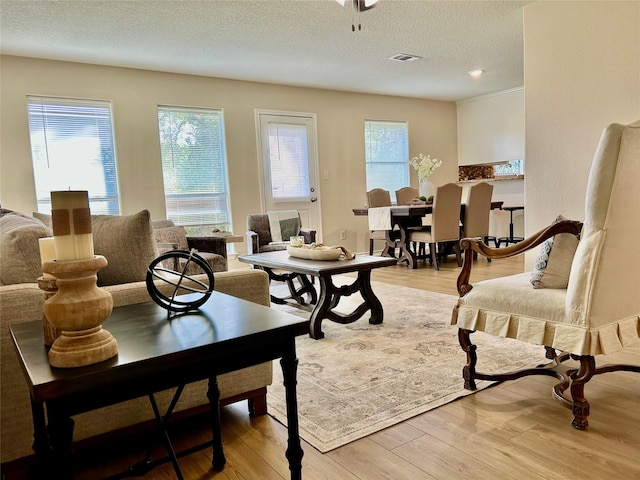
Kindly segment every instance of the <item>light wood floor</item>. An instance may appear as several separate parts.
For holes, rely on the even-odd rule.
[[[552,400],[549,392],[555,380],[545,377],[532,377],[498,385],[456,401],[325,454],[320,453],[304,442],[303,479],[318,480],[521,479],[625,479],[640,478],[640,375],[618,372],[595,378],[587,385],[586,395],[591,404],[590,427],[585,431],[577,431],[570,426],[571,412]],[[289,479],[284,451],[286,447],[286,429],[270,417],[249,418],[244,403],[222,408],[224,446],[228,464],[219,474],[210,471],[210,452],[202,451],[180,459],[182,469],[187,479]],[[456,295],[455,282],[459,270],[451,260],[437,272],[423,264],[416,270],[396,266],[374,271],[373,280]],[[80,466],[77,479],[96,479],[118,471],[144,455],[144,449],[123,453],[110,448],[92,458],[92,467]],[[519,258],[491,262],[476,261],[472,281],[521,272],[524,266]],[[209,439],[210,434],[205,424],[193,426],[177,436],[177,442]],[[640,364],[640,346],[605,360]],[[168,464],[156,469],[144,478],[163,479],[176,478]],[[160,446],[155,452],[164,454]]]

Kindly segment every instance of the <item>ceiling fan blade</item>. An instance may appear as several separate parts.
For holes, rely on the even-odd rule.
[[[364,12],[369,10],[375,7],[378,1],[379,0],[353,0],[354,6],[358,12]]]

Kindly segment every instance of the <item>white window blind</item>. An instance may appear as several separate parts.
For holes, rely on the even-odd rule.
[[[230,231],[231,227],[228,194],[227,165],[224,137],[224,123],[222,110],[160,106],[158,110],[159,128],[164,186],[167,217],[179,225],[185,226],[190,233],[210,233],[212,228]]]
[[[272,199],[277,200],[285,200],[290,201],[294,199],[308,198],[310,194],[310,187],[308,154],[307,133],[307,126],[278,123],[269,123],[268,128],[271,182],[272,188]]]
[[[27,96],[28,115],[38,212],[51,213],[50,192],[58,190],[88,190],[91,214],[119,214],[118,184],[111,107],[110,102],[101,101]]]
[[[395,202],[395,190],[409,185],[408,142],[408,127],[406,122],[378,121],[366,120],[365,125],[365,145],[366,179],[367,191],[376,188],[382,188],[389,191],[393,202]]]

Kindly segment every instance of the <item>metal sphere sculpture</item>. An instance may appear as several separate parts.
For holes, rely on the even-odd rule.
[[[152,261],[148,268],[146,278],[146,287],[151,297],[157,304],[171,312],[182,313],[197,309],[207,301],[214,289],[214,274],[208,263],[193,250],[189,251],[183,250],[174,250],[163,254]],[[207,275],[208,283],[186,274],[188,268],[192,263],[197,265]],[[174,287],[171,295],[165,295],[158,287],[155,280],[160,280]],[[189,292],[189,296],[179,295],[179,292]],[[165,267],[167,264],[174,265],[173,269]],[[181,258],[187,261],[181,263]]]

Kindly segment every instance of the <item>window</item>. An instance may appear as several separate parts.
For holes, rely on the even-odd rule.
[[[377,121],[366,120],[365,125],[365,145],[366,179],[367,191],[376,188],[382,188],[389,191],[393,202],[395,202],[395,190],[409,185],[408,142],[408,128],[406,122]]]
[[[494,166],[494,175],[497,177],[505,177],[512,176],[523,175],[523,159],[517,159],[511,161],[498,164]]]
[[[160,106],[158,110],[159,130],[167,217],[177,224],[185,227],[190,234],[208,234],[214,227],[231,232],[231,227],[228,196],[228,187],[223,115],[221,110]]]
[[[120,214],[111,106],[110,102],[100,101],[28,96],[28,115],[38,212],[51,213],[50,191],[59,190],[87,190],[89,194],[90,206],[92,214]]]
[[[292,201],[296,199],[303,199],[307,200],[310,196],[310,184],[307,137],[307,125],[298,125],[282,123],[269,122],[267,128],[269,147],[269,158],[271,189],[271,194],[274,201]]]

